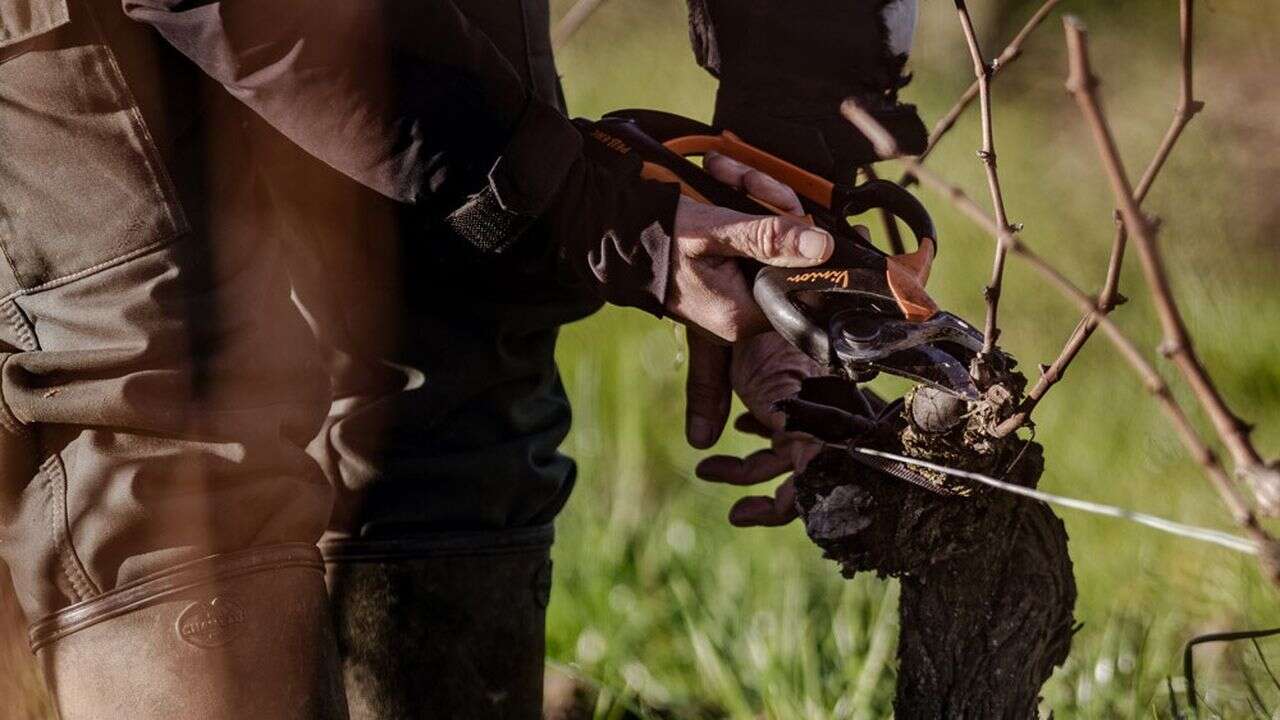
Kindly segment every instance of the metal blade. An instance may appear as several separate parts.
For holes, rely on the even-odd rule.
[[[940,347],[926,344],[894,353],[875,361],[854,364],[925,383],[968,401],[976,401],[982,396],[969,374],[967,364]]]
[[[926,344],[948,343],[956,346],[956,353],[969,356],[975,355],[981,350],[983,338],[981,332],[954,315],[941,311],[927,320],[917,322],[886,314],[869,312],[863,309],[841,311],[832,317],[830,333],[834,341],[838,339],[840,351],[845,358],[863,361],[875,360],[890,354]]]
[[[832,315],[829,331],[832,351],[851,378],[869,369],[881,371],[922,382],[968,401],[979,400],[980,394],[969,373],[970,363],[981,349],[982,337],[980,332],[954,315],[942,312],[923,322],[911,322],[870,312],[863,308],[850,308]]]

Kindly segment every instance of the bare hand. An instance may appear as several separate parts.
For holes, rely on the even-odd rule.
[[[683,199],[675,223],[678,243],[673,247],[672,274],[668,305],[672,313],[691,320],[688,335],[690,358],[687,386],[686,437],[695,448],[706,449],[715,443],[726,423],[731,401],[729,376],[732,350],[723,343],[765,331],[769,327],[750,292],[748,282],[734,260],[735,246],[775,252],[784,247],[799,248],[799,234],[810,229],[793,217],[755,217]],[[794,217],[804,213],[796,192],[769,176],[723,155],[708,153],[703,166],[716,179],[744,191]],[[820,256],[829,258],[834,240],[825,233],[809,236],[809,243],[822,241]],[[788,237],[789,244],[761,241],[767,232],[772,238]],[[795,258],[783,255],[785,262]]]
[[[674,224],[675,236],[671,250],[670,277],[666,310],[683,323],[729,343],[768,330],[768,325],[751,294],[749,284],[735,258],[751,258],[769,265],[788,267],[809,267],[827,261],[835,244],[830,234],[795,217],[802,213],[799,199],[792,190],[767,175],[724,156],[709,153],[704,166],[711,175],[783,211],[786,215],[758,216],[745,214],[681,197]]]
[[[823,373],[818,365],[775,333],[769,332],[738,343],[733,348],[727,375],[732,386],[749,410],[737,418],[734,424],[738,430],[760,436],[770,441],[770,447],[743,457],[720,455],[710,457],[697,464],[697,477],[710,481],[745,486],[767,482],[785,473],[801,471],[821,447],[821,443],[806,434],[784,432],[784,418],[772,409],[775,401],[797,394],[803,378]],[[740,526],[774,526],[789,523],[795,516],[793,476],[780,485],[773,496],[747,496],[735,503],[729,514],[730,523]],[[729,411],[729,385],[721,381],[718,386],[707,376],[706,393],[718,397],[719,427],[723,426]],[[690,340],[691,383],[695,365],[695,352],[702,353],[701,346]],[[697,361],[696,366],[708,373],[716,359]]]
[[[823,371],[810,359],[773,332],[760,333],[767,326],[733,257],[746,256],[781,266],[809,266],[822,263],[831,254],[833,240],[825,232],[807,237],[808,245],[820,246],[821,253],[804,246],[803,233],[814,229],[791,217],[758,218],[691,202],[676,219],[677,234],[686,238],[676,259],[669,309],[685,318],[720,313],[725,324],[705,320],[690,328],[686,431],[689,442],[700,449],[714,445],[727,422],[733,391],[737,391],[749,410],[735,421],[735,428],[770,440],[770,447],[743,458],[721,455],[704,459],[695,470],[700,479],[737,485],[753,485],[771,480],[784,473],[801,470],[821,446],[809,436],[783,432],[783,419],[772,408],[773,402],[797,393],[801,379]],[[705,166],[709,173],[794,217],[804,213],[795,192],[770,177],[724,156],[708,155]],[[789,478],[772,496],[750,496],[737,501],[729,514],[734,525],[782,525],[795,517],[793,484]],[[735,249],[719,256],[711,251],[718,247]],[[723,345],[718,338],[738,341],[733,347]],[[719,338],[696,330],[704,327]]]

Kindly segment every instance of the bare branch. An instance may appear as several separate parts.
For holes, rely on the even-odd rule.
[[[1203,103],[1193,98],[1193,39],[1192,28],[1194,0],[1180,0],[1181,79],[1179,100],[1170,126],[1135,190],[1135,196],[1138,204],[1144,200],[1183,131],[1197,112],[1203,107]],[[1016,413],[1002,423],[996,432],[997,437],[1006,435],[1027,423],[1034,409],[1048,392],[1064,375],[1066,370],[1098,327],[1091,314],[1080,321],[1057,358],[1040,376]],[[1098,299],[1097,308],[1103,313],[1110,313],[1121,301],[1118,288],[1127,238],[1125,224],[1118,222],[1110,256],[1105,283]]]
[[[997,169],[997,159],[994,143],[993,118],[991,106],[990,87],[991,69],[983,58],[972,20],[964,0],[954,0],[956,8],[973,65],[974,72],[978,86],[981,121],[982,147],[977,154],[984,166],[996,221],[1000,228],[1008,230],[1009,226]],[[1004,243],[997,243],[994,255],[992,274],[984,293],[986,308],[982,354],[986,356],[991,353],[999,333],[997,318],[1007,249]]]
[[[879,210],[891,253],[896,255],[905,253],[905,247],[901,233],[894,215],[888,209],[883,208]],[[871,165],[863,166],[863,170],[868,180],[876,180],[879,176]]]
[[[604,0],[578,0],[554,27],[552,34],[552,50],[560,50],[595,11],[603,4]]]
[[[1039,27],[1062,0],[1047,0],[1044,4],[1036,11],[995,60],[991,65],[990,77],[994,78],[1022,55],[1022,47],[1027,38]],[[923,162],[932,152],[940,141],[954,126],[958,119],[979,95],[979,83],[976,79],[945,115],[936,123],[929,136],[926,148],[919,158]],[[915,180],[908,170],[898,182],[904,185],[909,185]]]
[[[1230,410],[1200,360],[1187,331],[1184,319],[1174,297],[1156,240],[1154,226],[1141,211],[1120,159],[1116,144],[1096,94],[1096,82],[1089,63],[1086,30],[1077,19],[1069,17],[1064,19],[1070,66],[1067,84],[1092,132],[1127,231],[1136,243],[1143,270],[1163,331],[1160,353],[1171,360],[1181,373],[1233,459],[1237,474],[1250,482],[1261,507],[1272,513],[1280,512],[1280,491],[1274,471],[1266,467],[1250,440],[1250,428]],[[1189,88],[1189,80],[1184,75],[1184,88]],[[1189,32],[1190,22],[1184,22],[1185,31]]]
[[[881,157],[899,157],[921,183],[944,196],[958,210],[992,235],[1012,253],[1020,257],[1064,296],[1101,327],[1108,338],[1141,379],[1144,386],[1155,397],[1191,456],[1198,462],[1226,505],[1233,518],[1259,546],[1268,575],[1277,582],[1275,563],[1280,556],[1280,548],[1261,525],[1251,506],[1231,481],[1213,450],[1204,442],[1174,398],[1164,379],[1119,327],[1107,316],[1096,309],[1094,300],[1032,250],[1007,228],[1003,228],[957,186],[947,182],[913,158],[900,156],[891,135],[853,100],[848,98],[841,106],[842,115],[871,140]]]
[[[892,134],[869,113],[853,98],[846,98],[842,103],[840,109],[843,117],[851,123],[869,140],[877,154],[882,159],[903,158],[896,141]],[[919,164],[917,159],[905,158],[908,168]]]

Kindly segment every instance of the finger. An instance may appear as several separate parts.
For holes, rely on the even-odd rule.
[[[798,433],[786,433],[774,442],[772,449],[777,453],[787,458],[791,466],[795,472],[801,472],[807,467],[808,463],[822,451],[824,444],[809,436]]]
[[[689,364],[686,388],[686,435],[689,443],[695,448],[704,449],[713,445],[719,437],[728,418],[731,406],[731,388],[729,378],[729,368],[731,360],[731,347],[716,344],[695,331],[688,332]]]
[[[708,235],[713,242],[707,246],[706,254],[749,257],[766,264],[782,267],[807,267],[819,264],[829,259],[834,247],[834,240],[829,233],[795,218],[784,216],[753,216],[734,213],[725,217],[726,221],[708,228]]]
[[[736,188],[744,189],[744,176],[751,170],[749,166],[725,155],[712,151],[705,154],[703,161],[703,167],[711,176],[721,182]]]
[[[785,423],[782,414],[775,411],[774,406],[777,401],[798,395],[804,378],[821,374],[822,370],[815,362],[776,333],[763,333],[735,344],[731,378],[733,385],[749,411],[763,424],[775,431],[781,431]]]
[[[743,176],[743,189],[751,196],[760,200],[789,215],[801,216],[805,215],[800,199],[794,190],[766,173],[752,169]]]
[[[769,175],[733,158],[713,152],[708,152],[703,164],[708,173],[720,181],[744,191],[751,196],[787,214],[802,216],[804,211],[798,196],[793,189]]]
[[[701,461],[695,468],[695,474],[701,479],[713,482],[736,485],[752,485],[768,481],[794,469],[790,452],[778,452],[772,449],[766,449],[755,452],[745,458],[723,455],[712,456]]]
[[[739,415],[734,422],[734,427],[737,431],[771,440],[773,434],[773,430],[754,416],[751,412],[746,412]]]
[[[743,498],[734,504],[729,513],[730,523],[738,527],[765,526],[771,527],[785,525],[799,516],[795,504],[795,493],[793,479],[790,478],[780,486],[773,497],[763,496],[752,496]]]

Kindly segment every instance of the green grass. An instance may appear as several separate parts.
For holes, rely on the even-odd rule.
[[[582,463],[579,487],[560,523],[556,586],[549,631],[551,655],[605,687],[600,717],[615,703],[660,709],[679,717],[877,718],[889,716],[895,677],[896,585],[865,576],[844,582],[799,528],[736,530],[723,519],[740,490],[705,485],[691,475],[699,456],[682,441],[683,355],[674,325],[612,308],[565,331],[560,358],[577,417],[567,448]],[[1280,453],[1280,297],[1272,290],[1280,274],[1266,187],[1255,187],[1280,128],[1263,110],[1278,103],[1275,90],[1248,97],[1249,73],[1275,71],[1275,20],[1272,9],[1218,11],[1212,3],[1202,9],[1200,89],[1209,106],[1190,128],[1146,205],[1165,220],[1162,240],[1190,328],[1230,403],[1259,427],[1255,438],[1268,457]],[[1072,656],[1046,687],[1044,708],[1059,718],[1167,717],[1167,675],[1185,709],[1180,648],[1193,635],[1218,629],[1280,625],[1275,592],[1260,579],[1252,559],[1119,522],[1064,510],[1080,592]],[[1232,527],[1219,502],[1128,368],[1099,336],[1036,415],[1048,462],[1044,488],[1215,527]],[[1023,238],[1088,289],[1100,283],[1113,230],[1110,195],[1086,130],[1064,92],[1060,25],[1048,21],[1021,62],[996,83],[997,145],[1011,218],[1026,225]],[[681,3],[611,0],[562,54],[560,63],[572,112],[590,117],[623,106],[656,107],[708,118],[714,85],[695,65],[685,43]],[[1138,174],[1159,141],[1176,99],[1176,3],[1146,3],[1120,27],[1095,14],[1094,47],[1105,99],[1132,175]],[[1078,319],[1070,306],[1014,259],[1006,283],[1003,344],[1029,367],[1052,358]],[[944,235],[932,291],[943,306],[979,320],[992,243],[935,196],[924,193]],[[948,3],[925,3],[913,84],[905,93],[929,119],[939,116],[971,78]],[[1242,664],[1272,711],[1280,700],[1249,643],[1197,650],[1198,689],[1224,717],[1252,717]],[[975,115],[961,124],[930,163],[985,203]],[[1144,348],[1155,348],[1159,332],[1133,255],[1123,285],[1131,300],[1116,317]],[[730,432],[715,451],[747,451],[754,443]],[[1263,641],[1273,667],[1280,666],[1280,641]],[[1158,362],[1167,378],[1176,379],[1172,366]]]

